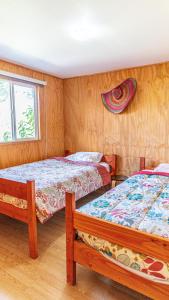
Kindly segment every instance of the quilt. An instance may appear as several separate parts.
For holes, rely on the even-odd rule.
[[[121,184],[103,195],[78,209],[81,213],[100,218],[104,220],[140,230],[149,233],[169,238],[169,174],[165,173],[145,172],[143,171],[131,177]],[[141,253],[137,253],[127,248],[120,246],[82,232],[78,232],[78,237],[83,241],[97,250],[109,259],[127,269],[144,277],[154,281],[159,281],[169,285],[169,262],[161,261],[153,257],[147,256]]]
[[[53,158],[9,168],[0,170],[0,178],[4,178],[21,182],[25,182],[28,180],[35,180],[36,198],[36,206],[37,216],[41,223],[43,223],[49,219],[55,212],[65,207],[65,192],[75,192],[76,200],[92,192],[109,183],[110,183],[110,175],[106,168],[98,163],[86,162],[76,162],[61,158],[54,157]],[[20,199],[4,194],[0,193],[0,201],[6,202],[23,209],[27,209],[27,204],[26,200]]]

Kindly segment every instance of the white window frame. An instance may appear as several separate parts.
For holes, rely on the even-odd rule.
[[[37,84],[29,83],[31,82],[26,82],[19,80],[15,80],[7,78],[3,77],[5,76],[0,76],[0,79],[8,81],[10,85],[10,104],[11,122],[12,136],[12,140],[8,141],[0,141],[0,144],[4,144],[4,145],[12,143],[24,142],[29,141],[35,141],[40,140],[40,122],[39,103],[39,88]],[[35,125],[35,137],[25,138],[17,138],[16,125],[16,120],[15,105],[14,84],[18,85],[33,88],[34,90],[34,105]]]

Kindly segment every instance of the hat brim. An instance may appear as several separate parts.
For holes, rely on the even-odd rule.
[[[136,91],[137,83],[135,79],[133,78],[129,78],[123,82],[119,85],[113,89],[105,93],[103,93],[101,94],[103,103],[106,108],[111,112],[116,113],[121,113],[129,104],[133,99]]]

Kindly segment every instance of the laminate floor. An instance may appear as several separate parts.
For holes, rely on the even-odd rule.
[[[75,300],[79,299],[88,300],[132,300],[137,299],[142,300],[149,299],[116,283],[111,281],[96,273],[77,265],[77,285],[73,287],[68,286],[65,280],[66,276],[65,271],[65,220],[64,211],[60,211],[53,216],[45,225],[38,224],[39,258],[34,260],[28,257],[27,226],[20,222],[1,215],[0,218],[0,300],[32,300],[36,299],[45,300],[66,300],[71,299]],[[79,201],[77,205],[81,205],[92,197],[97,195],[93,195]]]

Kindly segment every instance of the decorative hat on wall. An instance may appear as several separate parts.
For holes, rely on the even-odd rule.
[[[133,78],[128,78],[119,85],[111,90],[105,93],[103,93],[101,94],[103,103],[106,108],[111,112],[116,113],[121,113],[128,105],[133,99],[136,91],[137,83],[135,79]]]

